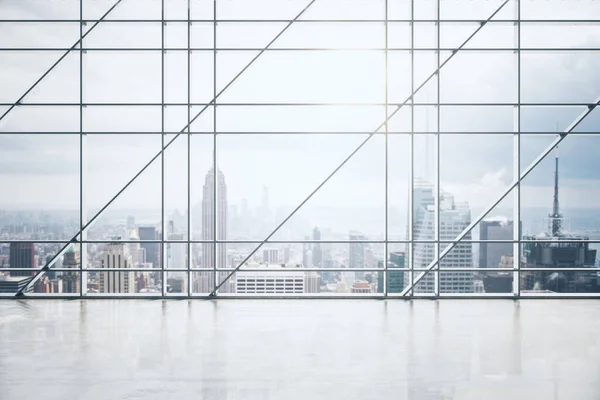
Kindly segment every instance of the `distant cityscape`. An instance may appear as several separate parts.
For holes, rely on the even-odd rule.
[[[412,288],[412,294],[511,293],[517,290],[524,292],[579,293],[600,292],[600,278],[597,271],[585,269],[598,266],[596,245],[584,241],[600,236],[600,231],[585,228],[577,233],[566,229],[559,203],[559,161],[555,158],[554,194],[545,232],[534,234],[524,233],[522,246],[512,243],[515,232],[523,231],[523,219],[516,228],[513,220],[502,216],[488,216],[439,262],[439,280],[435,268],[427,270],[439,253],[472,222],[472,212],[468,203],[455,201],[454,195],[440,190],[439,220],[436,215],[435,187],[427,181],[415,181],[413,192],[413,245],[389,242],[385,255],[384,237],[355,230],[342,232],[331,226],[319,225],[306,230],[303,240],[293,243],[267,243],[251,256],[247,257],[278,222],[269,204],[269,189],[264,186],[260,203],[256,208],[250,208],[246,199],[236,206],[228,204],[226,178],[222,171],[209,170],[205,175],[202,202],[192,208],[192,229],[188,230],[188,214],[175,211],[170,216],[163,236],[161,223],[138,223],[132,215],[121,215],[103,219],[88,237],[82,253],[79,242],[72,244],[28,290],[35,293],[76,294],[208,294],[218,288],[218,294],[255,294],[292,295],[325,293],[338,294],[399,294],[405,291],[411,279],[426,273]],[[0,293],[15,293],[26,288],[36,271],[51,260],[79,229],[78,214],[66,212],[0,210]],[[521,269],[518,289],[515,283],[516,267]],[[302,221],[292,229],[303,229],[307,221]],[[586,220],[595,222],[599,215],[594,213]],[[323,232],[336,240],[323,240]],[[474,268],[491,269],[487,271],[468,271]],[[216,231],[216,240],[232,242],[214,244]],[[411,236],[407,226],[405,239]],[[240,270],[228,277],[242,263]],[[193,242],[188,246],[189,233]],[[476,244],[473,240],[489,241]]]

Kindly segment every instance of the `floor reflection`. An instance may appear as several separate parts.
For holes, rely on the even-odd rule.
[[[600,303],[584,300],[473,301],[469,300],[413,301],[292,300],[158,301],[130,300],[100,301],[19,300],[0,302],[0,398],[8,400],[25,398],[64,399],[154,399],[179,398],[230,399],[498,399],[596,399],[600,397],[600,337]]]

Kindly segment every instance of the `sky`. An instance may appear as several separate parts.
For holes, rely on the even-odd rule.
[[[275,42],[273,48],[341,48],[345,51],[267,51],[217,99],[224,104],[294,102],[339,104],[323,106],[263,106],[221,105],[215,112],[211,106],[190,126],[195,135],[190,139],[192,203],[201,201],[204,176],[213,163],[213,130],[229,133],[217,136],[217,161],[226,178],[229,204],[239,204],[243,198],[258,206],[264,185],[270,188],[270,204],[274,206],[296,206],[368,136],[354,132],[373,132],[385,121],[386,72],[385,53],[366,49],[385,47],[383,23],[301,23],[294,25]],[[63,134],[79,132],[79,106],[69,107],[17,107],[0,124],[0,208],[77,208],[79,204],[79,135]],[[440,186],[475,209],[484,209],[514,180],[513,135],[497,134],[515,129],[515,109],[510,106],[441,106],[440,111]],[[599,27],[591,24],[521,24],[521,101],[535,103],[570,102],[589,103],[598,99],[600,52],[531,52],[525,48],[566,47],[600,47]],[[498,52],[460,52],[440,71],[440,102],[483,103],[517,103],[517,54],[503,49],[515,46],[515,28],[510,22],[485,25],[468,47],[498,48]],[[83,55],[83,100],[87,103],[161,103],[161,52],[89,51]],[[118,134],[85,136],[84,141],[84,199],[91,213],[105,203],[161,149],[161,135]],[[385,206],[385,138],[377,134],[311,199],[307,206],[378,208]],[[560,146],[561,205],[568,208],[600,208],[599,137],[580,133],[598,131],[600,114],[595,110]],[[241,51],[220,51],[217,55],[216,88],[218,93],[258,52],[252,48],[264,47],[287,24],[278,22],[259,24],[222,22],[217,29],[217,47],[249,49]],[[586,107],[525,107],[521,108],[521,166],[523,170],[554,138],[554,134],[542,135],[532,133],[563,131]],[[64,53],[60,51],[0,51],[0,103],[12,103]],[[105,107],[89,105],[83,109],[83,128],[89,132],[161,132],[161,106]],[[0,23],[0,47],[69,47],[79,38],[79,24]],[[119,47],[160,48],[161,23],[118,24],[103,21],[84,39],[85,48]],[[79,52],[68,55],[23,102],[35,103],[79,103]],[[305,0],[219,0],[217,14],[221,19],[291,19],[309,3]],[[388,138],[389,206],[407,208],[411,141],[406,134],[394,134]],[[166,209],[186,207],[188,136],[182,135],[164,152]],[[78,2],[71,0],[2,0],[0,4],[2,19],[79,18]],[[316,0],[303,19],[384,18],[383,0]],[[567,1],[546,0],[522,2],[521,18],[600,18],[600,1],[581,0],[572,8]],[[160,209],[160,158],[111,207]],[[524,207],[551,207],[554,160],[548,158],[523,181],[521,200]],[[165,102],[187,103],[187,53],[173,50],[165,52]],[[410,52],[398,50],[388,52],[388,102],[402,103],[410,93]],[[213,52],[196,51],[191,54],[191,101],[208,103],[213,97]],[[441,18],[475,19],[488,17],[501,1],[442,0]],[[415,175],[435,181],[437,136],[417,135],[414,144]],[[110,19],[160,18],[160,0],[123,0]],[[477,23],[441,24],[441,46],[456,47],[478,27]],[[437,57],[434,51],[419,51],[415,57],[415,85],[419,84],[436,69]],[[414,131],[434,131],[439,123],[435,106],[415,106]],[[187,125],[187,106],[165,106],[165,131],[178,132]],[[410,24],[398,22],[389,24],[388,46],[403,49],[410,45]],[[212,23],[194,23],[191,29],[192,47],[211,48],[214,39]],[[436,25],[423,21],[415,25],[415,45],[424,48],[436,46]],[[186,48],[187,23],[171,23],[165,27],[167,47]],[[389,131],[404,133],[411,131],[411,110],[406,106],[389,120]],[[98,18],[115,2],[106,0],[84,1],[84,18]],[[192,19],[212,19],[212,1],[192,0]],[[166,0],[166,18],[187,18],[186,0]],[[434,78],[414,97],[419,103],[435,103],[437,82]],[[409,2],[390,0],[389,18],[410,18]],[[434,0],[416,1],[415,18],[434,18]],[[512,18],[515,6],[510,2],[497,17]],[[26,135],[13,132],[60,132],[56,135]],[[344,134],[284,134],[296,132],[349,132]],[[449,50],[440,53],[441,63],[452,54]],[[204,107],[193,106],[192,117]],[[338,103],[378,103],[371,106]]]

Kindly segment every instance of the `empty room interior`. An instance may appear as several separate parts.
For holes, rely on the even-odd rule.
[[[0,399],[253,399],[389,399],[446,400],[513,399],[600,399],[600,380],[600,13],[599,0],[0,0]]]

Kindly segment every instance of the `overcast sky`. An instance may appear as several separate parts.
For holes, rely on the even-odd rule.
[[[218,163],[226,178],[230,204],[247,197],[251,205],[259,203],[264,185],[270,187],[271,205],[294,205],[304,199],[366,136],[362,135],[281,135],[293,131],[372,132],[386,119],[384,106],[261,107],[222,106],[217,109],[216,128],[211,107],[191,126],[194,132],[241,132],[218,137]],[[218,100],[223,103],[274,103],[278,102],[385,103],[385,59],[384,52],[356,50],[331,52],[266,52]],[[487,206],[513,179],[513,135],[491,134],[514,130],[514,107],[450,106],[440,109],[440,124],[443,132],[481,132],[477,135],[445,135],[440,139],[441,187],[477,208]],[[0,208],[77,208],[79,203],[79,135],[0,135],[0,184],[3,189]],[[584,52],[521,52],[522,102],[593,102],[600,94],[600,53]],[[161,103],[161,52],[140,53],[89,51],[84,56],[84,103],[134,102]],[[85,141],[85,197],[90,209],[96,209],[113,196],[161,147],[160,135],[88,135]],[[517,102],[517,55],[510,50],[490,53],[460,52],[441,70],[441,102]],[[309,205],[368,207],[384,207],[385,141],[377,135],[312,199]],[[561,201],[564,207],[600,207],[599,137],[575,134],[561,144]],[[273,47],[384,48],[383,23],[355,24],[294,24]],[[0,102],[13,103],[63,52],[0,51]],[[87,107],[83,111],[85,131],[161,131],[161,107]],[[79,107],[19,107],[0,122],[0,132],[50,131],[55,132],[79,132]],[[10,24],[0,24],[0,47],[69,47],[79,38],[79,24]],[[593,25],[522,24],[522,47],[600,47],[600,29]],[[121,24],[103,22],[84,40],[84,47],[161,47],[161,23]],[[79,53],[70,54],[24,101],[37,103],[79,102]],[[223,19],[258,18],[291,19],[309,3],[305,0],[219,0],[218,17]],[[1,0],[1,18],[80,18],[77,0]],[[286,24],[220,23],[217,34],[218,48],[263,48]],[[179,137],[165,153],[167,209],[185,208],[187,184],[187,137]],[[409,137],[395,134],[388,142],[390,206],[406,207],[410,157]],[[384,18],[383,1],[365,0],[337,1],[317,0],[303,19]],[[522,107],[521,126],[523,132],[552,132],[565,129],[585,107]],[[580,0],[574,8],[567,1],[523,1],[522,18],[600,18],[600,2]],[[160,207],[160,158],[113,206],[128,208]],[[522,205],[550,208],[554,162],[546,159],[523,183]],[[165,55],[165,102],[187,102],[187,52],[169,51]],[[191,55],[191,101],[208,103],[213,97],[213,53],[198,51]],[[213,135],[195,135],[191,141],[192,201],[201,201],[204,176],[212,164]],[[410,54],[405,51],[389,52],[389,102],[402,102],[410,93]],[[502,2],[498,1],[443,0],[441,18],[484,19]],[[432,135],[415,138],[415,175],[435,179],[437,139]],[[217,60],[217,91],[224,87],[258,52],[219,52]],[[485,26],[469,46],[504,48],[515,46],[514,27],[508,23]],[[124,0],[111,15],[111,19],[160,18],[160,0]],[[476,22],[457,25],[442,24],[442,46],[457,46],[477,28]],[[522,135],[522,169],[554,139],[553,135],[540,136]],[[417,52],[414,85],[419,84],[437,68],[435,52]],[[415,110],[415,131],[434,131],[438,123],[435,107],[420,107]],[[395,22],[389,26],[389,46],[402,48],[410,46],[410,25]],[[180,131],[187,123],[186,106],[165,108],[165,130]],[[192,47],[212,47],[213,24],[195,23],[192,28]],[[187,47],[186,23],[166,26],[166,45],[173,48]],[[422,47],[435,46],[435,24],[422,23],[415,26],[415,44]],[[84,18],[99,18],[115,1],[91,0],[84,2]],[[390,131],[410,132],[410,108],[404,108],[389,121]],[[186,0],[165,0],[167,18],[187,18]],[[192,18],[212,19],[212,1],[192,0]],[[390,0],[389,18],[410,18],[409,2]],[[434,18],[434,0],[417,1],[416,18]],[[436,83],[434,79],[415,98],[420,102],[436,102]],[[577,131],[598,131],[600,119],[596,110]],[[509,3],[497,18],[512,18],[515,6]],[[452,53],[441,52],[442,61]],[[261,136],[250,132],[273,132]],[[191,110],[194,116],[202,107]]]

